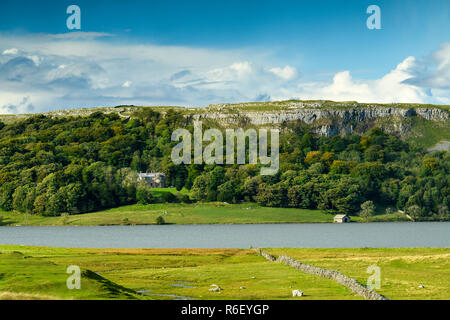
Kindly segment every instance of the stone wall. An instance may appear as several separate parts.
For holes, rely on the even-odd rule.
[[[261,250],[262,249],[257,249],[255,250],[259,253],[258,254],[264,257],[268,260],[273,262],[276,261],[276,258],[268,253]]]
[[[351,291],[369,300],[390,300],[375,291],[367,287],[362,285],[355,279],[349,277],[337,271],[322,268],[307,264],[302,263],[293,259],[288,256],[284,255],[280,255],[277,259],[273,256],[257,248],[258,253],[269,261],[283,263],[298,270],[311,274],[333,280],[344,286],[348,287]]]

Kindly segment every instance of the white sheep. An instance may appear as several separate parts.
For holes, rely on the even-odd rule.
[[[295,289],[297,290],[292,290],[292,296],[294,297],[299,296],[303,296],[303,292],[301,290]]]

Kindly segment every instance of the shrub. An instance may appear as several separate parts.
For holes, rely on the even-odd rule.
[[[61,214],[61,221],[62,225],[67,225],[69,221],[69,213],[65,212]]]
[[[420,219],[422,211],[420,207],[416,205],[411,205],[406,209],[406,213],[411,216],[414,220]]]
[[[359,212],[359,216],[363,218],[367,221],[368,221],[369,217],[373,216],[373,215],[375,212],[375,206],[372,201],[365,201],[361,206],[361,211]]]
[[[159,225],[164,225],[165,223],[165,221],[162,216],[158,216],[156,219],[156,224]]]
[[[160,201],[164,203],[174,203],[178,202],[178,199],[173,193],[169,192],[162,192],[160,197]]]
[[[190,203],[192,202],[189,197],[188,195],[180,193],[177,193],[176,196],[179,202],[186,203]]]
[[[150,189],[148,188],[138,188],[136,194],[136,199],[139,204],[149,204],[154,202],[154,198]]]

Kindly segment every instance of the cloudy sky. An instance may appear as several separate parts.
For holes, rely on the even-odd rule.
[[[355,100],[361,102],[404,102],[450,104],[450,0],[387,0],[345,0],[276,1],[272,0],[164,0],[153,1],[15,0],[0,0],[0,114],[38,112],[79,107],[112,106],[123,104],[154,105],[204,106],[210,103],[299,99]],[[81,30],[68,30],[66,23],[68,5],[77,4],[81,10]],[[368,5],[377,4],[381,10],[381,30],[369,30],[366,25]]]

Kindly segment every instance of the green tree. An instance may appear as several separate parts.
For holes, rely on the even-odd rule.
[[[156,224],[158,225],[162,225],[166,224],[166,223],[163,217],[162,216],[158,216],[156,219]]]
[[[9,211],[13,209],[13,205],[12,202],[13,198],[13,194],[15,190],[14,185],[12,182],[5,182],[7,183],[2,183],[0,186],[0,208],[6,211]]]
[[[150,189],[146,187],[141,187],[137,189],[136,194],[136,199],[139,204],[145,204],[143,205],[149,204],[154,202],[154,197],[153,197],[151,189]]]
[[[375,212],[375,206],[373,202],[371,201],[367,201],[361,204],[361,211],[359,212],[359,216],[361,217],[367,222],[371,216],[373,216]]]
[[[449,213],[448,206],[446,205],[440,205],[438,209],[438,218],[442,221],[447,221],[449,218]]]
[[[221,166],[216,166],[210,173],[210,180],[209,189],[210,191],[214,191],[217,190],[218,186],[224,183],[225,173],[225,169]]]
[[[311,208],[312,206],[312,191],[313,193],[312,183],[308,183],[304,185],[296,185],[288,189],[288,203],[290,207],[303,208]]]
[[[411,205],[406,209],[406,213],[410,216],[415,220],[419,220],[421,216],[421,208],[417,205]]]
[[[217,198],[218,201],[231,203],[235,199],[236,193],[236,187],[233,181],[228,181],[218,187]]]
[[[27,187],[25,186],[20,186],[15,189],[15,190],[12,196],[12,208],[15,210],[22,212],[26,212],[25,204],[25,200],[27,195]]]
[[[210,193],[210,179],[209,175],[199,175],[195,180],[191,190],[193,198],[196,200],[205,200],[208,196],[209,191]]]
[[[242,196],[244,197],[249,201],[253,201],[257,193],[259,185],[263,182],[261,182],[261,178],[262,177],[259,176],[255,177],[247,177],[244,181],[242,185],[241,192]]]
[[[44,215],[47,209],[47,203],[48,205],[47,198],[47,194],[45,193],[41,194],[36,197],[33,206],[34,204],[34,211],[35,213]]]
[[[48,195],[48,201],[46,206],[46,210],[44,214],[44,215],[49,216],[57,216],[61,214],[65,209],[65,201],[64,196],[62,193],[58,192],[53,194]]]
[[[265,185],[261,185],[258,191],[256,198],[257,202],[265,206],[272,207],[287,207],[288,203],[287,188],[281,184],[277,184],[272,186]]]

